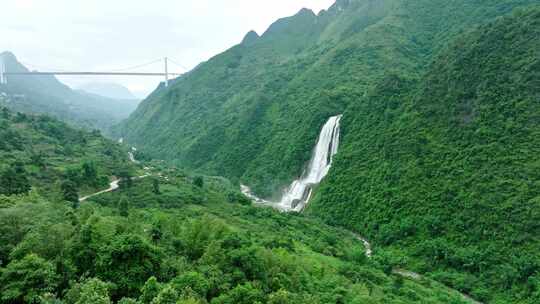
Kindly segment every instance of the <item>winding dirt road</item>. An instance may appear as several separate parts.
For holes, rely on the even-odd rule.
[[[102,194],[111,192],[115,191],[119,188],[119,184],[121,180],[122,179],[116,179],[116,178],[109,184],[109,188],[89,195],[81,198],[80,197],[79,202],[83,202],[91,198]],[[132,152],[128,152],[128,156],[130,161],[135,164],[136,164],[140,163],[134,158],[134,154]],[[147,174],[140,176],[132,178],[132,179],[136,180],[137,179],[142,179],[151,176],[151,175],[152,174],[148,173]],[[147,171],[150,169],[145,167],[144,169]],[[134,151],[137,149],[133,148],[131,149]]]
[[[83,202],[91,198],[105,193],[112,192],[118,189],[119,187],[120,179],[115,179],[110,183],[110,187],[109,188],[95,193],[81,198],[80,197],[79,202]]]

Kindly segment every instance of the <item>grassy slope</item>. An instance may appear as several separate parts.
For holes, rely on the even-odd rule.
[[[425,75],[418,81],[391,75],[350,110],[356,115],[344,114],[344,143],[330,175],[320,189],[310,211],[335,224],[341,224],[366,234],[378,244],[392,248],[406,248],[404,254],[414,257],[410,262],[418,268],[481,299],[506,302],[526,298],[538,300],[540,261],[540,236],[539,148],[540,97],[538,93],[540,74],[540,9],[498,20],[460,37],[438,56]]]

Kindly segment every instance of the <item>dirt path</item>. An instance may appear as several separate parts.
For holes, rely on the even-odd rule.
[[[122,179],[116,179],[116,178],[109,184],[109,188],[89,195],[81,198],[80,197],[79,202],[83,202],[91,198],[102,194],[111,192],[115,191],[119,188],[119,184],[121,180]],[[132,152],[128,152],[128,156],[131,162],[135,164],[139,163],[134,157],[133,153]],[[137,179],[142,179],[151,176],[151,174],[147,172],[147,174],[140,176],[132,178],[132,179],[136,180]],[[144,169],[148,172],[149,168]]]
[[[80,197],[79,202],[83,202],[91,198],[105,193],[112,192],[118,189],[120,180],[119,179],[115,179],[110,183],[110,187],[109,188],[95,193],[81,198]]]

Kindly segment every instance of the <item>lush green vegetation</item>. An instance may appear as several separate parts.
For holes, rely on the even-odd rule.
[[[71,201],[77,201],[72,194],[79,192],[83,194],[95,191],[108,185],[110,177],[118,174],[130,166],[126,154],[118,144],[106,139],[97,131],[90,133],[71,128],[65,124],[47,116],[38,116],[12,112],[6,108],[0,108],[0,195],[27,194],[32,188],[49,198],[67,197],[71,191]]]
[[[360,101],[344,115],[344,143],[330,175],[319,191],[310,211],[335,224],[339,224],[364,233],[376,243],[406,257],[402,262],[437,279],[487,302],[502,303],[538,303],[540,299],[540,100],[538,93],[540,82],[540,9],[518,11],[512,17],[501,18],[462,36],[441,52],[430,66],[426,74],[418,79],[409,79],[400,75],[390,75],[365,96],[357,96]]]
[[[13,113],[4,108],[0,110],[0,160],[0,303],[8,304],[27,303],[67,304],[148,303],[337,303],[466,303],[461,295],[429,279],[409,279],[393,274],[390,259],[384,254],[367,259],[363,245],[348,231],[328,226],[317,219],[255,207],[228,180],[219,177],[191,176],[158,162],[144,164],[149,167],[142,170],[127,162],[127,150],[97,134],[76,130],[52,118]],[[99,195],[79,203],[79,193],[99,190],[108,187],[109,175],[123,178],[118,191]],[[133,177],[139,170],[147,173],[146,177]]]
[[[243,198],[231,194],[230,184],[219,178],[204,178],[203,185],[176,171],[170,171],[166,177],[134,180],[131,187],[124,187],[118,192],[97,196],[76,209],[62,201],[48,201],[38,195],[12,197],[13,205],[0,210],[0,248],[2,264],[0,270],[0,303],[154,303],[326,303],[466,303],[460,295],[429,279],[411,280],[390,273],[388,258],[379,255],[368,261],[363,245],[348,232],[327,226],[318,220],[242,204]],[[157,179],[160,191],[155,191]]]
[[[8,79],[8,85],[0,84],[0,94],[6,94],[7,98],[0,99],[0,106],[7,107],[15,111],[38,114],[45,114],[55,117],[72,125],[90,130],[97,129],[107,133],[110,127],[128,116],[135,107],[132,101],[111,99],[81,91],[75,91],[60,82],[53,76],[26,76],[10,75]],[[17,61],[16,57],[7,51],[0,54],[8,71],[13,72],[28,72],[29,70]]]
[[[258,38],[251,34],[244,42],[202,64],[193,71],[177,80],[167,89],[159,89],[143,103],[133,115],[116,130],[116,134],[158,158],[172,161],[183,167],[221,176],[250,185],[256,193],[268,197],[278,193],[296,176],[300,174],[309,157],[320,128],[330,116],[344,112],[359,101],[357,93],[361,95],[391,72],[411,76],[419,76],[429,62],[434,53],[460,32],[477,23],[484,23],[519,6],[537,2],[535,0],[455,1],[431,0],[409,1],[387,0],[338,1],[331,9],[317,16],[307,9],[294,16],[276,21],[265,34]]]
[[[365,234],[394,257],[404,257],[395,262],[412,267],[487,302],[538,302],[539,288],[539,156],[539,34],[537,1],[518,0],[464,1],[423,0],[411,1],[380,0],[337,1],[331,9],[317,16],[306,10],[277,22],[260,38],[250,34],[243,43],[216,57],[180,79],[169,89],[157,90],[116,132],[154,157],[167,159],[187,168],[228,177],[235,183],[241,181],[263,196],[271,197],[302,172],[322,124],[331,115],[344,112],[342,148],[330,175],[320,188],[309,211],[332,224],[341,225]],[[495,18],[510,15],[515,8],[522,8],[517,17]]]

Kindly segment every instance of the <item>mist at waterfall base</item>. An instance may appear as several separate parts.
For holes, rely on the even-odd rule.
[[[272,202],[259,198],[253,194],[248,186],[241,185],[241,191],[256,203],[270,206],[285,211],[290,211],[301,212],[307,205],[312,195],[314,187],[320,183],[328,173],[331,167],[333,157],[338,151],[340,135],[340,121],[343,115],[338,115],[329,118],[321,130],[317,143],[313,151],[312,157],[307,168],[298,180],[293,181],[289,187],[284,192],[279,202]]]

